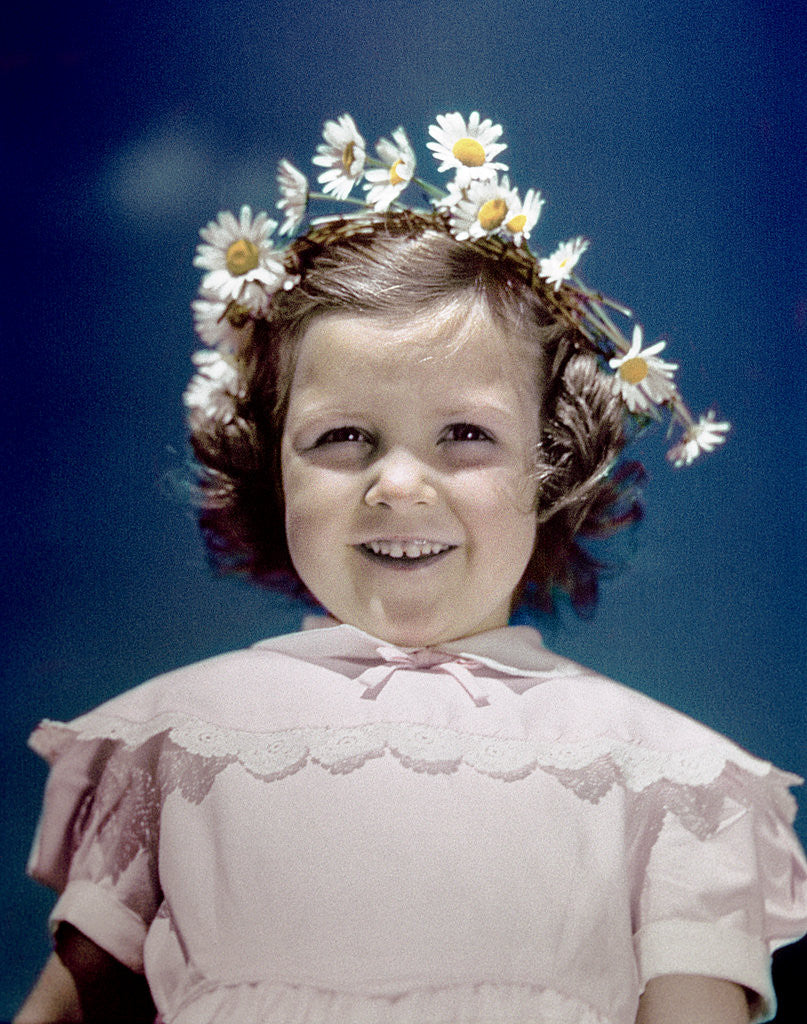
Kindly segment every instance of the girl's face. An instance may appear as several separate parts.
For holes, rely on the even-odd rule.
[[[315,319],[301,339],[282,440],[281,454],[288,546],[295,568],[307,587],[334,617],[394,645],[416,647],[433,645],[508,624],[513,595],[532,553],[536,531],[532,466],[539,435],[539,406],[535,355],[479,307],[471,316],[421,316],[400,327],[366,315],[332,314]]]

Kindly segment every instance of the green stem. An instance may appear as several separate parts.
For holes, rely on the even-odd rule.
[[[421,188],[426,194],[435,199],[444,199],[448,193],[419,178],[412,178],[411,182]]]
[[[310,191],[307,198],[312,199],[321,200],[331,202],[343,202],[364,207],[367,205],[365,200],[349,196],[343,199],[338,198],[332,195],[318,192]]]

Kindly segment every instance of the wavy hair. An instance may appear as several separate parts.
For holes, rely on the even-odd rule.
[[[582,335],[560,314],[553,295],[536,287],[534,269],[522,251],[454,239],[440,215],[420,215],[405,211],[362,220],[345,219],[314,229],[291,245],[286,256],[287,270],[301,277],[298,286],[274,295],[267,318],[253,322],[238,353],[239,373],[234,419],[226,424],[206,418],[191,418],[191,442],[199,468],[199,522],[211,560],[218,571],[243,573],[263,585],[315,601],[293,568],[286,541],[280,467],[280,445],[299,343],[313,318],[338,311],[404,320],[413,313],[476,299],[511,332],[515,331],[535,348],[540,400],[541,439],[535,457],[537,542],[516,595],[515,604],[550,612],[558,590],[566,593],[578,614],[592,610],[597,600],[599,577],[607,567],[586,548],[586,540],[608,537],[642,516],[636,485],[644,474],[639,463],[616,464],[626,442],[623,406]]]

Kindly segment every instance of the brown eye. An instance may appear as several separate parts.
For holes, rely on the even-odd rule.
[[[493,439],[489,433],[482,428],[473,424],[467,423],[457,423],[450,426],[445,433],[443,439],[447,441],[458,442],[469,442],[492,441]]]
[[[371,443],[368,437],[361,429],[350,426],[346,426],[332,429],[326,432],[319,437],[315,443],[315,447],[332,444],[351,443]]]

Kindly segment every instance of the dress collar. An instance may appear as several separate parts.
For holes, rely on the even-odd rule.
[[[452,676],[479,708],[489,703],[486,689],[479,677],[498,677],[512,690],[519,693],[532,688],[539,680],[581,674],[581,668],[546,649],[537,630],[529,626],[509,626],[483,632],[433,647],[411,648],[392,645],[357,628],[324,616],[312,616],[304,623],[303,631],[262,641],[254,646],[258,649],[273,650],[313,662],[351,678],[361,686],[363,699],[374,699],[398,670],[435,670]]]

